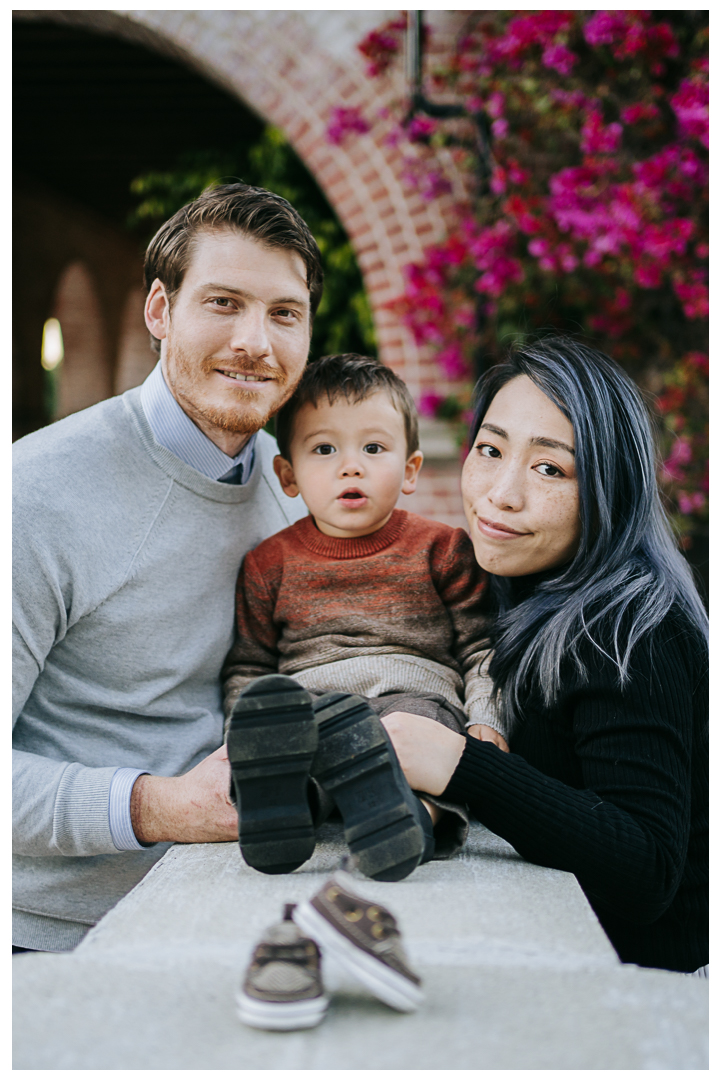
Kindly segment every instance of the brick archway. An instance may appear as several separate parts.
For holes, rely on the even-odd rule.
[[[399,14],[391,11],[123,11],[16,11],[15,18],[50,20],[118,36],[170,56],[232,93],[267,121],[282,129],[333,205],[353,244],[373,311],[380,357],[404,378],[416,400],[425,391],[447,392],[449,388],[428,349],[419,347],[408,330],[383,305],[403,291],[403,266],[422,257],[423,248],[443,238],[453,220],[453,197],[447,196],[427,202],[403,180],[403,154],[385,141],[390,127],[376,122],[370,132],[337,147],[327,142],[326,131],[333,107],[358,107],[371,119],[385,105],[405,95],[402,66],[384,81],[367,78],[357,44],[370,29]],[[458,525],[464,524],[459,494],[458,456],[451,439],[433,422],[428,424],[426,447],[431,448],[418,491],[407,504],[408,509]],[[433,30],[434,52],[442,52],[463,14],[436,11],[426,13]],[[162,138],[162,118],[158,117],[158,137]],[[462,192],[459,176],[455,195]]]
[[[381,125],[339,147],[327,143],[326,130],[333,106],[357,106],[371,117],[385,104],[405,94],[402,70],[381,81],[367,78],[356,45],[369,30],[399,13],[390,11],[155,11],[124,12],[90,11],[17,12],[21,18],[45,18],[116,34],[174,56],[234,93],[261,116],[283,130],[328,197],[352,241],[373,310],[381,358],[403,375],[415,397],[426,389],[440,389],[441,378],[429,354],[417,346],[409,332],[382,305],[403,291],[403,265],[420,258],[424,247],[444,237],[453,211],[449,196],[428,203],[402,179],[402,153],[384,142],[388,129]],[[456,14],[431,12],[437,46],[452,29]]]

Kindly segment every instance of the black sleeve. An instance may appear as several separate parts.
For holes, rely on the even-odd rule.
[[[621,690],[617,683],[617,669],[595,649],[588,683],[575,691],[565,703],[570,715],[573,749],[581,780],[577,787],[545,774],[517,754],[505,754],[493,745],[470,739],[444,797],[468,803],[481,822],[511,843],[529,861],[574,873],[587,895],[615,914],[638,923],[653,923],[671,903],[683,873],[690,826],[690,767],[693,729],[692,668],[687,636],[664,625],[662,631],[645,637],[633,653],[630,682]]]

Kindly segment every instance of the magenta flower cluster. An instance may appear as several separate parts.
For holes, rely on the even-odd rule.
[[[488,194],[456,207],[458,225],[445,242],[426,251],[423,260],[406,268],[406,293],[391,305],[401,315],[419,343],[432,345],[441,371],[457,384],[458,417],[461,421],[477,343],[493,348],[493,337],[519,309],[543,326],[556,296],[619,358],[637,363],[650,339],[666,359],[668,395],[658,399],[675,439],[668,451],[664,474],[681,514],[703,515],[707,504],[703,478],[707,418],[701,386],[706,375],[691,358],[704,355],[691,345],[708,316],[707,241],[709,91],[706,30],[684,39],[685,56],[671,21],[651,11],[542,11],[514,14],[472,13],[445,70],[433,74],[433,85],[463,101],[469,114],[484,111],[492,127],[493,163]],[[406,148],[403,178],[429,200],[452,191],[436,148],[452,146],[445,123],[417,114],[408,124],[404,103],[390,141]],[[380,29],[370,43],[374,61],[384,71],[397,53],[397,22]],[[662,333],[654,317],[645,324],[641,312],[674,307],[689,329],[658,345]],[[470,177],[478,167],[471,135],[465,148],[445,150]],[[448,399],[430,394],[421,407],[448,415]],[[387,54],[380,59],[378,49],[384,32],[388,33]]]
[[[362,115],[359,108],[351,107],[346,108],[340,107],[334,107],[326,131],[326,136],[329,142],[339,146],[349,134],[366,134],[370,129],[370,125]]]

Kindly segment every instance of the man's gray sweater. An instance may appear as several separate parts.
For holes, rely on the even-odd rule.
[[[164,843],[136,851],[117,852],[109,830],[108,799],[111,777],[120,766],[133,766],[166,777],[186,772],[221,744],[223,725],[219,671],[232,642],[235,581],[244,553],[306,512],[302,502],[285,498],[273,473],[274,440],[262,432],[256,442],[254,471],[243,487],[208,480],[155,441],[142,409],[137,388],[23,438],[14,447],[13,764],[14,943],[57,951],[74,947],[107,910],[135,885],[168,848]]]

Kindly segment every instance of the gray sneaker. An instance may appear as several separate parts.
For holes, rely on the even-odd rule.
[[[242,986],[237,997],[239,1017],[244,1023],[252,1027],[274,1030],[292,1030],[316,1026],[324,1017],[329,1001],[323,990],[319,950],[314,941],[303,934],[293,920],[294,904],[286,904],[283,921],[270,927],[255,949]]]
[[[400,942],[400,933],[394,916],[383,906],[360,894],[356,881],[346,872],[338,870],[310,900],[298,905],[292,916],[299,927],[320,946],[321,952],[332,957],[384,1003],[402,1012],[414,1011],[424,1000],[420,978],[410,967]]]

